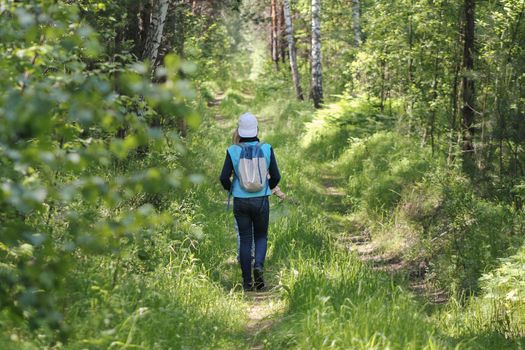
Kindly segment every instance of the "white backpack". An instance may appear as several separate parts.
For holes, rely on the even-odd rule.
[[[240,185],[243,190],[253,193],[262,191],[268,184],[268,165],[264,153],[261,148],[262,144],[258,143],[254,145],[249,145],[241,143],[238,145],[242,148],[238,165],[236,170],[236,174],[239,180]]]

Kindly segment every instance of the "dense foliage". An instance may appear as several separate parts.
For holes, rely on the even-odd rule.
[[[290,1],[299,70],[307,101],[295,101],[285,36],[284,1],[268,0],[8,1],[0,2],[0,349],[85,348],[291,348],[523,348],[525,304],[524,276],[525,124],[524,0],[474,1],[370,0]],[[266,277],[273,288],[268,303],[278,321],[255,331],[246,309],[254,305],[240,290],[233,223],[217,178],[237,117],[249,109],[259,117],[262,139],[273,145],[283,176],[280,186],[293,201],[273,203]],[[391,274],[372,269],[355,254],[355,239],[370,241],[374,254],[399,262],[406,269]],[[445,296],[445,305],[429,307],[424,295],[413,290],[414,279]],[[320,42],[312,43],[312,7],[320,17]],[[324,99],[318,100],[321,66],[312,47],[321,45]],[[341,193],[327,193],[335,185]]]
[[[67,278],[83,259],[102,254],[117,258],[129,250],[136,250],[151,233],[149,229],[168,221],[162,210],[168,206],[157,196],[199,178],[187,176],[182,163],[185,151],[177,131],[172,128],[182,121],[194,127],[198,126],[198,118],[189,105],[193,92],[181,75],[190,74],[194,67],[172,54],[166,55],[162,71],[157,71],[157,78],[163,83],[151,84],[148,63],[142,63],[125,47],[102,46],[102,42],[113,42],[115,33],[110,27],[116,20],[111,14],[121,10],[116,3],[76,4],[35,1],[23,3],[2,2],[1,10],[1,99],[0,152],[1,206],[0,248],[3,255],[0,278],[0,307],[29,322],[32,328],[46,324],[67,332],[60,305],[67,296],[59,292],[71,281]],[[88,23],[94,18],[98,19],[99,33]],[[115,265],[114,286],[119,267]]]

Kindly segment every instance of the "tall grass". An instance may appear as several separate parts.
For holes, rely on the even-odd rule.
[[[339,100],[328,105],[324,108],[316,112],[314,118],[306,124],[306,131],[300,143],[311,156],[315,156],[318,160],[337,159],[353,141],[353,140],[371,135],[376,132],[391,128],[394,123],[394,117],[391,115],[381,114],[378,101],[355,98],[351,99],[343,97]]]
[[[247,349],[255,337],[246,330],[248,302],[243,296],[240,286],[241,276],[236,260],[236,241],[231,212],[226,211],[226,195],[217,180],[238,114],[249,110],[259,117],[262,140],[273,145],[283,178],[280,187],[294,202],[279,203],[272,198],[269,246],[265,276],[276,297],[280,297],[286,306],[270,329],[255,336],[256,342],[270,349],[288,348],[387,349],[432,349],[518,346],[519,341],[508,341],[505,336],[516,338],[522,317],[508,295],[521,295],[521,280],[516,278],[522,263],[522,253],[509,262],[513,268],[500,269],[487,276],[483,291],[487,295],[497,290],[498,302],[504,302],[513,313],[512,324],[503,330],[494,326],[489,317],[496,311],[481,307],[485,299],[473,300],[468,305],[453,303],[432,314],[409,292],[405,282],[372,270],[338,243],[340,236],[348,234],[347,227],[334,222],[332,199],[320,194],[323,190],[317,179],[327,171],[325,160],[341,155],[337,168],[347,180],[348,202],[367,219],[382,220],[388,215],[408,222],[422,241],[440,236],[443,227],[454,227],[466,233],[465,243],[470,235],[486,242],[497,237],[481,226],[498,221],[498,230],[515,226],[514,221],[507,222],[505,209],[495,207],[473,195],[464,195],[464,187],[438,186],[428,172],[439,172],[440,165],[428,160],[428,151],[416,147],[413,142],[394,133],[361,131],[362,140],[352,139],[352,121],[376,113],[373,107],[357,104],[357,115],[350,112],[354,102],[344,108],[349,121],[343,136],[332,136],[321,130],[317,139],[310,123],[314,112],[307,102],[298,102],[282,88],[283,82],[275,78],[270,84],[257,85],[253,81],[231,84],[229,90],[222,90],[220,84],[204,84],[202,95],[211,101],[220,90],[226,92],[218,107],[211,109],[200,103],[203,124],[186,139],[187,151],[154,153],[164,162],[184,163],[196,185],[182,184],[181,190],[159,194],[155,202],[167,209],[170,217],[151,231],[129,236],[112,258],[77,255],[78,267],[67,280],[66,294],[61,295],[70,336],[67,343],[56,343],[54,334],[47,329],[14,328],[6,315],[0,315],[0,325],[5,331],[0,338],[0,349],[66,348],[71,349],[185,349]],[[500,279],[515,278],[515,284],[509,290],[494,282],[496,274]],[[324,158],[321,153],[325,141],[341,148]],[[472,251],[479,256],[490,252],[490,247]],[[467,232],[461,220],[471,214]],[[468,210],[456,210],[462,207],[477,208],[474,215]],[[500,308],[498,321],[507,322]],[[442,220],[449,220],[453,226],[446,226]],[[396,228],[383,221],[383,227]],[[139,166],[132,162],[121,166]]]
[[[306,104],[269,92],[263,85],[249,101],[249,109],[259,117],[262,139],[273,145],[283,178],[280,187],[293,199],[295,204],[272,202],[269,246],[266,273],[270,286],[277,287],[286,305],[282,321],[278,321],[271,331],[258,335],[258,340],[269,348],[321,348],[331,346],[337,348],[432,348],[445,344],[435,337],[436,329],[431,325],[407,291],[395,285],[388,276],[375,274],[336,243],[340,228],[331,221],[328,211],[328,199],[319,195],[319,189],[313,180],[320,175],[319,163],[309,158],[309,153],[296,145],[304,133],[304,125],[311,117],[311,108]],[[222,243],[212,238],[202,244],[196,254],[208,267],[211,276],[222,284],[230,286],[240,279],[237,266],[233,264],[225,265],[224,261],[232,261],[234,245],[232,237],[222,236]],[[214,144],[221,144],[229,131],[226,127],[218,134],[212,122],[209,131],[203,131],[203,137],[194,138],[196,156],[209,151]],[[224,200],[209,192],[209,186],[205,185],[196,189],[196,198],[208,197],[208,203],[201,202],[206,212],[217,213],[224,208]],[[240,111],[235,105],[222,102],[219,113],[233,122]],[[202,162],[206,173],[218,175],[221,156],[213,156],[213,162]],[[213,231],[221,231],[214,213],[206,218],[206,226]],[[213,247],[231,252],[221,255],[213,251]],[[221,223],[232,219],[226,215],[219,214]],[[225,281],[224,274],[231,270],[230,282]],[[221,190],[216,184],[217,194]]]
[[[336,160],[336,171],[345,179],[346,195],[344,202],[351,208],[349,217],[355,234],[369,234],[377,247],[418,265],[426,279],[451,293],[452,298],[445,308],[436,310],[427,324],[416,321],[423,331],[423,339],[387,337],[383,331],[380,345],[368,343],[362,346],[355,343],[351,347],[407,348],[440,347],[479,348],[509,348],[522,345],[523,311],[520,288],[521,275],[519,255],[507,260],[506,264],[490,273],[486,273],[497,266],[498,258],[513,253],[522,241],[523,213],[507,204],[495,202],[480,197],[474,185],[455,169],[447,169],[439,157],[432,157],[430,150],[409,136],[393,131],[377,130],[377,124],[371,123],[370,128],[362,130],[359,121],[352,117],[363,109],[355,100],[351,106],[345,99],[314,115],[314,120],[308,124],[303,144],[305,151],[315,159]],[[331,329],[344,322],[336,308],[328,310],[323,306],[321,314],[334,321]],[[344,336],[334,332],[342,338],[330,338],[327,333],[323,340],[316,343],[320,348],[339,343]],[[375,277],[376,286],[365,294],[372,299],[363,302],[374,305],[373,290],[385,290],[385,284]],[[305,347],[303,341],[290,327],[288,337],[289,343]],[[396,302],[394,307],[398,310],[409,310],[415,304]],[[308,339],[317,339],[313,327],[301,332]],[[326,143],[333,151],[322,155]],[[382,331],[389,328],[389,323],[382,323],[379,327]],[[301,321],[308,320],[309,312],[303,312]],[[325,284],[312,278],[312,285]],[[337,297],[337,293],[330,293],[330,299]],[[352,334],[352,327],[347,327],[346,332]],[[342,118],[349,124],[337,123]],[[355,332],[354,339],[361,339]],[[408,334],[401,327],[401,333]],[[364,322],[361,327],[368,329]],[[307,288],[303,284],[299,290]],[[422,315],[419,309],[415,314]]]

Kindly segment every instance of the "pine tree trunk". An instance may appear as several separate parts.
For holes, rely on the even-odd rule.
[[[321,15],[320,0],[312,0],[312,46],[311,50],[312,76],[312,87],[311,92],[315,107],[320,108],[323,102],[322,72],[321,57],[321,40],[320,19]]]
[[[139,57],[145,58],[144,57],[145,46],[148,34],[148,30],[150,26],[151,12],[152,10],[150,1],[139,1],[137,5],[137,28],[131,28],[130,38],[133,38],[135,44],[133,49],[133,53],[134,53]],[[129,16],[134,12],[130,11]],[[135,9],[131,9],[132,11]]]
[[[465,17],[464,30],[463,72],[462,85],[462,97],[463,101],[462,112],[462,137],[463,167],[467,173],[473,174],[475,162],[474,159],[474,150],[473,141],[475,114],[475,83],[472,75],[474,67],[475,39],[475,0],[465,0],[464,5],[464,13]]]
[[[272,60],[274,61],[277,71],[279,68],[279,50],[278,29],[278,25],[277,4],[277,0],[272,0],[271,3],[271,40],[272,56]]]
[[[296,95],[299,100],[304,100],[304,98],[301,86],[299,72],[297,64],[296,50],[295,45],[293,34],[293,28],[291,16],[290,4],[289,0],[284,0],[284,14],[286,26],[286,32],[288,43],[288,47],[290,64],[291,68],[293,81]]]
[[[352,27],[354,34],[354,43],[355,47],[359,47],[361,45],[362,41],[361,33],[360,12],[360,0],[352,0]]]
[[[153,73],[158,64],[157,59],[159,55],[159,50],[162,38],[162,37],[170,0],[153,0],[153,6],[151,14],[150,25],[148,29],[148,34],[146,40],[143,57],[145,59],[149,59],[151,63]]]

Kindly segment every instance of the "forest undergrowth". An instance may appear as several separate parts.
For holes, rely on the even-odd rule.
[[[53,334],[42,329],[35,335],[27,329],[12,327],[5,318],[1,324],[11,331],[0,339],[0,347],[8,349],[64,348],[71,349],[107,349],[254,348],[427,349],[523,348],[522,338],[508,337],[487,325],[480,303],[472,298],[472,306],[453,298],[446,305],[432,306],[409,290],[408,270],[396,275],[374,270],[346,245],[341,244],[342,238],[360,234],[356,221],[360,214],[349,198],[359,195],[372,209],[383,190],[374,188],[381,183],[353,185],[340,176],[331,185],[341,186],[344,196],[329,195],[323,179],[335,173],[343,175],[355,170],[339,172],[342,167],[377,166],[373,151],[362,155],[359,147],[375,142],[390,159],[389,166],[396,166],[396,147],[411,147],[408,141],[392,142],[391,135],[379,132],[341,152],[341,159],[322,159],[312,144],[304,146],[315,113],[307,103],[295,102],[278,83],[257,84],[251,81],[242,81],[223,86],[216,84],[203,85],[201,93],[205,97],[197,108],[203,115],[202,126],[187,139],[189,167],[203,175],[199,185],[180,191],[161,194],[156,200],[165,203],[172,216],[169,224],[160,225],[148,238],[119,256],[82,260],[80,268],[68,280],[70,293],[62,300],[70,334],[69,342],[50,345]],[[281,187],[292,200],[283,202],[272,198],[268,259],[265,267],[270,296],[258,301],[253,295],[244,295],[240,284],[241,278],[236,259],[236,242],[232,213],[226,210],[227,195],[221,188],[217,178],[238,116],[248,109],[260,119],[262,141],[273,144],[282,174]],[[402,187],[407,183],[417,180],[402,172],[388,183]],[[265,310],[266,318],[249,322],[255,304]],[[409,153],[407,162],[421,162],[420,155]],[[387,195],[384,205],[396,206],[397,200]],[[434,165],[416,165],[421,170]],[[382,243],[390,242],[383,234]],[[358,194],[365,190],[373,193]]]
[[[525,233],[522,130],[522,73],[523,1],[479,4],[479,69],[467,65],[475,41],[464,22],[475,23],[474,2],[433,4],[393,2],[353,2],[351,22],[344,2],[325,2],[324,16],[319,16],[319,1],[300,1],[280,4],[284,19],[277,20],[277,1],[92,2],[9,1],[1,4],[0,76],[0,218],[0,349],[525,349]],[[288,200],[271,199],[269,246],[265,269],[267,291],[243,293],[237,257],[237,241],[231,209],[218,178],[239,115],[249,110],[259,118],[261,139],[273,146],[283,176],[280,185]],[[272,6],[272,65],[268,56],[268,5]],[[286,60],[298,58],[294,93]],[[323,68],[321,72],[319,20],[323,20]],[[311,93],[311,101],[299,102],[301,85]],[[464,125],[461,120],[473,112],[480,115]],[[156,14],[166,19],[143,25]],[[359,13],[363,14],[363,42],[360,36]],[[282,40],[287,32],[290,57]],[[429,290],[437,291],[439,298],[429,297]],[[321,74],[326,84],[322,98]],[[308,89],[304,77],[313,78]]]
[[[378,252],[392,251],[396,254],[407,254],[407,260],[422,261],[413,254],[413,247],[401,241],[401,228],[387,235],[385,221],[388,208],[431,205],[436,198],[432,196],[422,202],[419,197],[402,199],[377,186],[402,189],[410,184],[412,196],[424,183],[425,171],[435,173],[440,164],[430,160],[425,149],[417,149],[410,141],[381,131],[389,120],[374,124],[378,130],[352,130],[340,140],[353,140],[355,145],[348,147],[326,136],[316,139],[340,148],[340,157],[321,157],[311,134],[318,115],[338,116],[327,108],[316,113],[307,104],[294,101],[283,93],[286,89],[276,79],[273,83],[240,82],[238,86],[229,86],[216,110],[211,111],[209,128],[202,128],[203,136],[193,139],[200,145],[191,149],[210,151],[217,144],[224,145],[206,173],[217,174],[238,115],[249,109],[259,117],[263,141],[271,143],[275,150],[283,177],[281,187],[293,201],[280,203],[272,198],[270,237],[267,272],[273,296],[268,299],[269,318],[257,333],[257,325],[250,327],[251,346],[271,348],[360,348],[437,349],[520,348],[524,345],[520,337],[522,316],[514,314],[507,317],[509,324],[503,326],[494,315],[494,311],[504,314],[506,309],[486,308],[486,299],[454,295],[452,285],[448,289],[450,300],[444,305],[435,305],[423,295],[415,295],[410,285],[413,281],[411,266],[395,274],[374,270],[370,264],[363,262],[353,247],[342,243],[345,239],[362,234],[362,229],[367,227],[379,246]],[[432,270],[423,266],[427,274],[416,278],[437,285],[461,281],[461,274],[456,271],[438,278],[432,275],[446,270],[440,266]],[[231,263],[230,280],[224,280],[224,267],[217,260],[217,270],[212,273],[230,287],[241,280],[236,263]],[[374,118],[373,107],[357,100],[346,111],[367,119]],[[399,169],[383,182],[380,168],[375,173],[365,167],[375,165]],[[379,156],[386,160],[375,159],[372,151],[358,153],[367,142],[375,142]],[[482,205],[488,206],[489,218],[480,217],[481,223],[473,223],[472,231],[485,227],[483,220],[492,220],[490,202]],[[348,177],[348,166],[361,167],[368,173]],[[216,212],[224,210],[226,196],[218,194]],[[372,207],[368,214],[357,206],[357,197]],[[235,260],[230,228],[229,263]],[[447,218],[437,217],[432,224],[439,226],[449,222]],[[375,231],[378,226],[385,226],[382,236]],[[231,214],[224,213],[225,223],[231,222]],[[354,192],[359,189],[373,192],[365,195]],[[352,185],[348,180],[370,182]],[[455,189],[444,184],[440,191]],[[343,193],[332,194],[334,185]],[[357,152],[363,159],[350,159]],[[220,187],[216,184],[214,194],[220,193]],[[373,183],[372,173],[379,180]],[[203,261],[213,259],[210,254]],[[248,308],[253,300],[248,297]]]
[[[338,114],[329,107],[314,114],[305,104],[283,98],[277,83],[251,87],[256,96],[247,100],[232,91],[221,104],[221,115],[234,121],[225,130],[227,135],[238,115],[248,109],[257,114],[263,122],[263,139],[274,146],[283,172],[282,188],[294,199],[293,203],[273,203],[272,221],[268,267],[284,304],[271,328],[256,336],[256,343],[264,343],[270,348],[415,348],[523,348],[523,310],[521,304],[510,301],[490,284],[488,273],[478,281],[484,271],[498,265],[503,250],[507,249],[509,255],[516,254],[507,264],[519,269],[520,253],[515,251],[520,242],[519,233],[514,242],[502,242],[498,235],[521,228],[522,216],[511,209],[478,197],[467,180],[456,172],[445,172],[444,166],[430,156],[427,149],[416,145],[408,138],[382,131],[393,123],[386,116],[379,116],[380,120],[370,124],[377,114],[372,104],[357,100],[337,108],[351,117],[346,122],[350,129],[345,137],[323,135],[316,139],[311,130],[325,114],[337,120]],[[342,239],[361,235],[364,228],[378,246],[377,251],[396,255],[407,261],[407,267],[394,275],[374,270],[346,245],[341,244]],[[415,278],[445,290],[449,297],[448,303],[437,305],[423,295],[415,295],[410,286],[414,279],[413,266],[416,262],[420,271]],[[335,174],[344,196],[332,196],[327,189],[326,178]],[[315,141],[327,143],[341,154],[330,157],[318,156],[320,147]],[[460,241],[448,242],[451,229],[465,237]],[[512,270],[501,267],[493,273],[505,279]],[[460,251],[474,251],[472,255],[459,257],[462,261],[454,260]],[[333,122],[323,129],[329,132],[331,126],[342,124]],[[496,239],[503,247],[487,244]],[[426,226],[427,236],[417,231]],[[448,176],[448,181],[442,180],[439,176]]]
[[[341,145],[341,159],[317,157],[314,142],[307,144],[310,125],[315,122],[314,113],[308,105],[284,97],[279,83],[255,85],[246,81],[238,86],[230,86],[219,105],[218,114],[210,117],[210,129],[203,128],[204,137],[194,139],[196,143],[206,142],[204,146],[192,147],[209,152],[217,143],[226,147],[237,117],[248,109],[260,117],[263,141],[273,144],[283,175],[282,188],[294,201],[281,203],[274,201],[272,207],[267,275],[274,294],[269,302],[279,303],[269,327],[267,322],[259,335],[257,326],[249,328],[254,336],[252,343],[269,348],[414,348],[518,348],[523,345],[519,335],[521,316],[514,315],[507,328],[494,329],[498,322],[480,299],[453,296],[448,304],[436,306],[410,291],[408,270],[395,275],[375,271],[360,260],[359,256],[340,243],[342,237],[361,234],[356,228],[356,218],[365,217],[351,201],[352,188],[345,190],[345,164],[361,164],[358,160],[344,161],[353,150]],[[389,134],[376,133],[371,136],[381,148],[382,156],[393,156],[389,163],[396,167],[397,161],[401,167],[399,178],[382,185],[391,187],[417,183],[419,187],[425,170],[429,171],[440,165],[425,161],[425,149],[418,152],[409,141],[392,142]],[[333,175],[334,171],[343,176],[341,183],[346,196],[335,197],[327,194],[323,179],[327,175]],[[399,199],[373,187],[381,184],[368,183],[360,188],[377,192],[363,196],[396,207]],[[240,280],[238,269],[232,262],[229,281],[224,278],[224,266],[217,260],[213,274],[229,287]],[[217,175],[223,155],[220,151],[207,172]],[[388,246],[400,238],[394,233],[377,240]],[[371,215],[363,224],[373,231],[373,218],[380,227],[380,218]],[[397,147],[414,151],[405,153],[406,158],[396,160]],[[363,153],[363,164],[374,164],[373,153]],[[372,119],[373,113],[362,112],[362,108],[353,107],[354,112]],[[230,257],[225,261],[234,262],[234,255],[230,228]],[[218,213],[224,205],[225,196],[217,198]],[[363,137],[363,142],[368,142],[367,136],[357,132],[346,136]],[[397,250],[409,255],[411,251],[402,245]],[[224,222],[229,223],[232,216],[225,213]],[[427,205],[416,200],[409,202],[415,205]],[[217,115],[221,132],[217,135]],[[214,260],[211,254],[202,261]],[[451,271],[451,276],[458,278],[458,274]],[[516,333],[507,333],[513,326]],[[330,141],[329,137],[323,137],[323,141]]]

